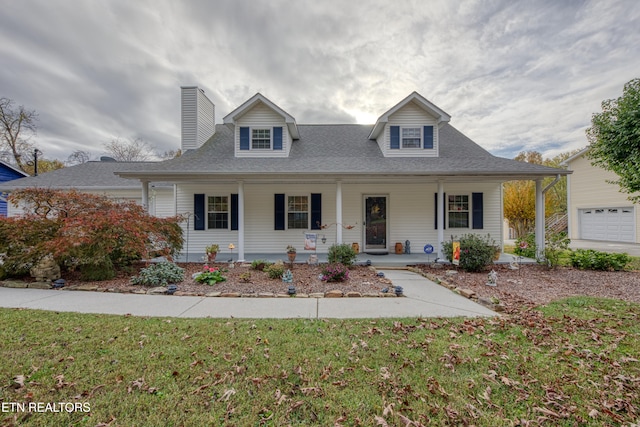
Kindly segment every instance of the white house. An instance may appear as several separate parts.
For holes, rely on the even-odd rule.
[[[637,225],[640,220],[640,209],[628,200],[628,194],[620,192],[618,185],[609,183],[618,179],[616,174],[591,164],[591,160],[586,157],[587,147],[571,157],[564,162],[573,173],[568,177],[568,194],[569,238],[574,239],[596,240],[635,243],[640,243],[640,232]]]
[[[74,189],[94,194],[103,195],[115,199],[133,201],[142,204],[144,199],[138,182],[121,178],[114,173],[121,169],[128,169],[145,168],[154,162],[117,162],[105,157],[102,161],[93,161],[40,174],[36,176],[29,176],[0,183],[0,192],[4,191],[9,192],[20,189],[33,187],[66,190]],[[149,213],[159,217],[166,217],[174,215],[175,209],[174,185],[166,183],[154,182],[147,187],[146,204]],[[8,203],[8,216],[16,216],[23,213],[22,207]]]
[[[449,124],[451,116],[419,94],[414,92],[382,114],[374,125],[333,124],[329,125],[299,125],[293,116],[259,93],[225,116],[222,124],[215,124],[215,107],[201,89],[191,86],[182,88],[182,157],[142,167],[117,169],[117,176],[141,181],[143,198],[148,197],[150,182],[166,182],[175,184],[175,213],[189,215],[190,249],[202,253],[208,244],[217,243],[223,248],[233,243],[241,260],[248,254],[283,253],[288,244],[295,246],[301,251],[306,233],[317,233],[317,251],[323,253],[334,243],[357,243],[363,252],[393,252],[396,242],[410,241],[415,251],[430,243],[438,251],[442,241],[467,233],[489,234],[500,241],[503,234],[502,183],[509,180],[531,179],[537,182],[538,206],[544,210],[542,181],[543,177],[564,175],[571,172],[493,156]],[[544,211],[539,209],[538,237],[544,236]]]

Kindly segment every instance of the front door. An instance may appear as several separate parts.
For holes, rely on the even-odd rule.
[[[365,233],[364,240],[365,244],[364,251],[387,251],[387,196],[365,196],[364,200],[365,212]]]

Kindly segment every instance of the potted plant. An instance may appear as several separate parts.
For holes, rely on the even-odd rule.
[[[288,245],[287,248],[287,254],[290,262],[293,263],[295,260],[297,252],[296,248],[291,245]]]
[[[214,262],[219,251],[219,245],[217,244],[211,244],[205,248],[205,250],[209,262]]]

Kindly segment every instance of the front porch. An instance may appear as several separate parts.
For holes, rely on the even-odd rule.
[[[436,254],[427,255],[423,253],[400,254],[390,253],[382,255],[375,255],[364,253],[359,253],[355,264],[366,265],[367,261],[371,261],[371,265],[378,267],[396,267],[421,264],[427,264],[436,261]],[[249,263],[255,260],[265,260],[271,262],[281,261],[288,262],[286,253],[280,254],[266,254],[254,253],[252,254],[245,254],[245,261]],[[204,262],[206,258],[204,253],[190,253],[188,254],[181,254],[174,260],[178,262]],[[238,253],[222,252],[217,255],[216,262],[226,262],[229,260],[238,260]],[[514,260],[514,255],[510,254],[501,253],[500,258],[493,263],[498,264],[508,264]],[[295,263],[306,263],[310,256],[314,252],[298,252]],[[318,263],[327,263],[328,261],[326,253],[317,253]],[[537,263],[535,260],[527,258],[520,258],[518,263],[525,264]],[[449,263],[445,260],[439,260],[438,262]]]

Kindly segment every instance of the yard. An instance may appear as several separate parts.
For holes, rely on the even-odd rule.
[[[528,425],[633,425],[640,418],[640,326],[640,304],[575,296],[534,309],[528,307],[510,315],[488,319],[302,320],[237,320],[142,318],[0,309],[0,391],[2,398],[1,425],[78,426],[152,425],[279,426],[283,425],[384,426],[460,425],[497,426]],[[30,401],[38,411],[22,412]]]

